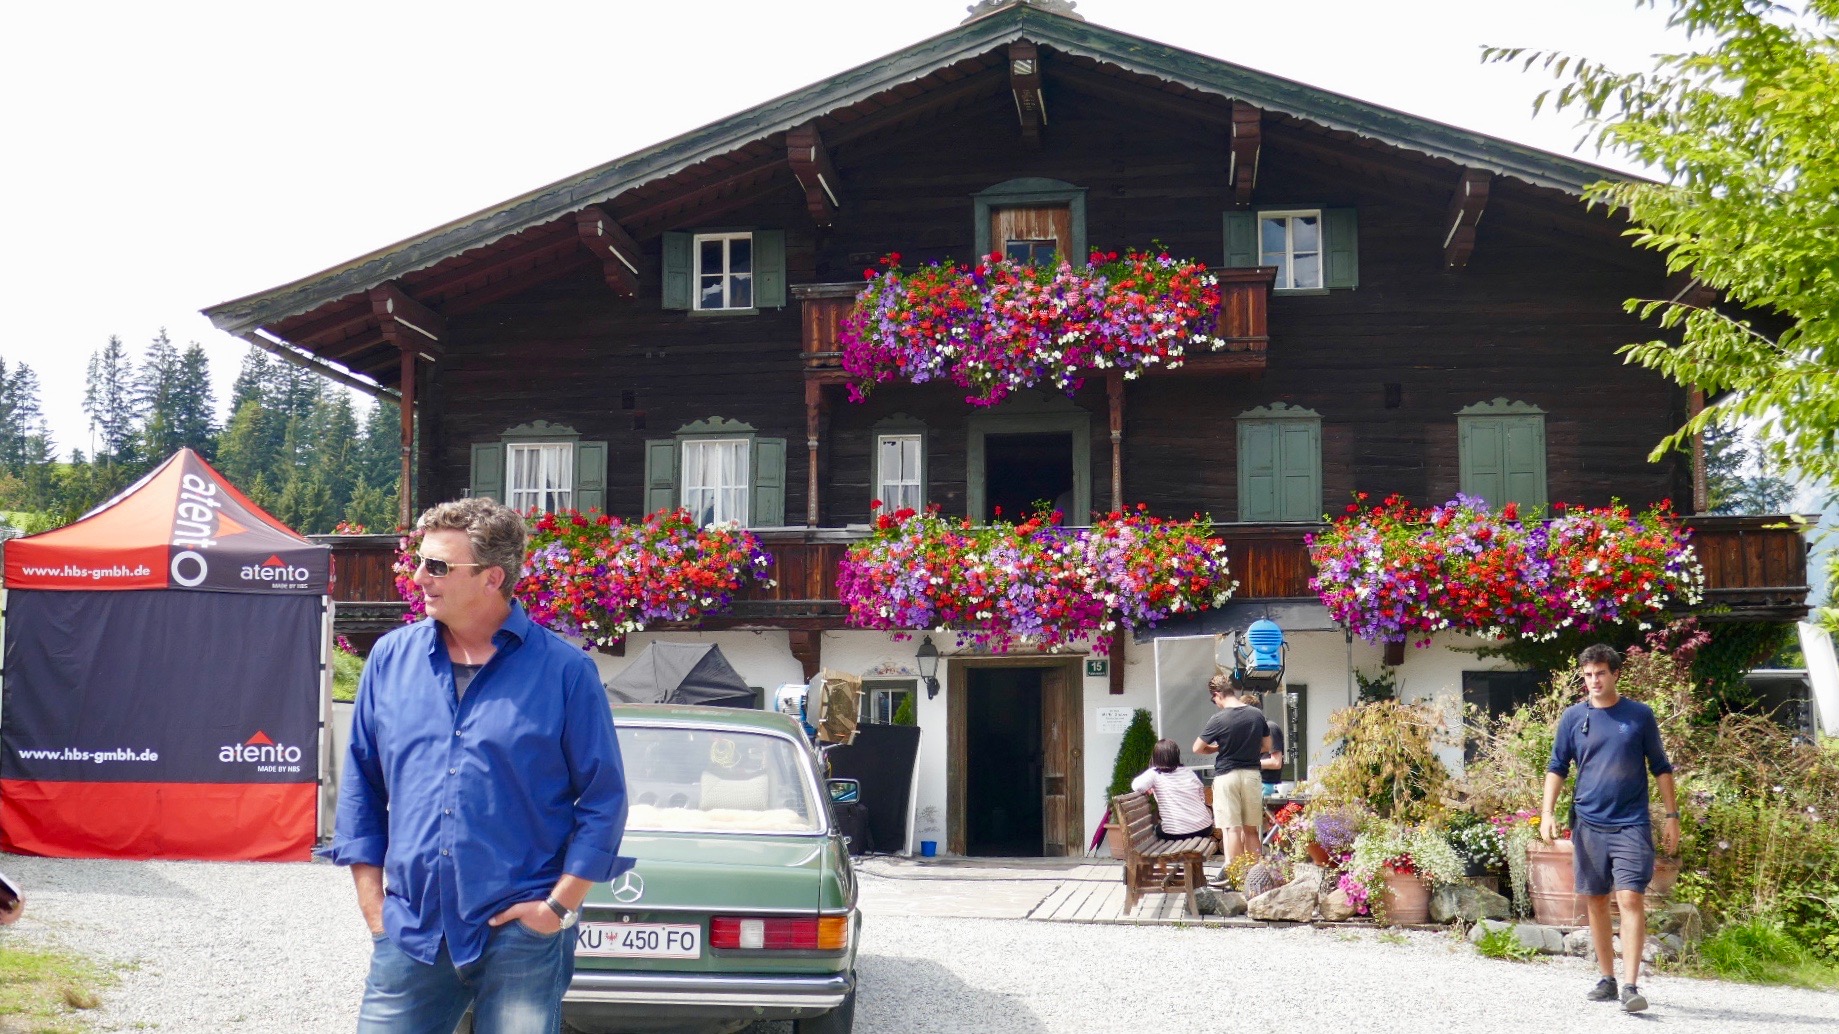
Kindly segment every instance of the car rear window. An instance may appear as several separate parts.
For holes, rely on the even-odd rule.
[[[653,831],[810,832],[820,830],[820,813],[805,772],[808,761],[800,747],[781,737],[728,730],[672,727],[618,726],[617,730],[628,787],[628,829]]]

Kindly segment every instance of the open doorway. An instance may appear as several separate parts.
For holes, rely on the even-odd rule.
[[[973,856],[1035,857],[1043,854],[1042,670],[1035,668],[985,668],[972,670],[968,677],[967,808],[966,853]]]
[[[1057,432],[991,433],[984,437],[984,464],[986,495],[991,514],[1018,520],[1031,512],[1036,502],[1043,501],[1064,514],[1068,520],[1077,523],[1084,516],[1075,513],[1075,488],[1072,434]]]

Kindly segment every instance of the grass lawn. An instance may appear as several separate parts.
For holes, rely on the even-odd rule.
[[[5,934],[0,934],[0,1032],[31,1032],[35,1034],[72,1034],[90,1029],[84,1012],[100,1005],[98,991],[114,983],[114,976],[104,967],[88,959],[50,947],[26,945]]]

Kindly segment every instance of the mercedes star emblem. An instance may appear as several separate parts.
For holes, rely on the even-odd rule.
[[[642,897],[644,890],[644,880],[637,872],[629,870],[618,878],[612,885],[612,894],[615,900],[623,904],[630,904],[636,902]]]

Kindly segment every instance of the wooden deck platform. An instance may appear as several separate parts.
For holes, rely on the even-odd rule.
[[[1266,924],[1241,916],[1228,918],[1214,915],[1193,916],[1188,914],[1185,895],[1177,889],[1172,893],[1146,893],[1133,910],[1125,911],[1125,893],[1120,862],[1105,861],[1081,866],[1068,872],[1064,881],[1029,913],[1028,919],[1037,921],[1126,925],[1171,925],[1245,927],[1294,924]]]

